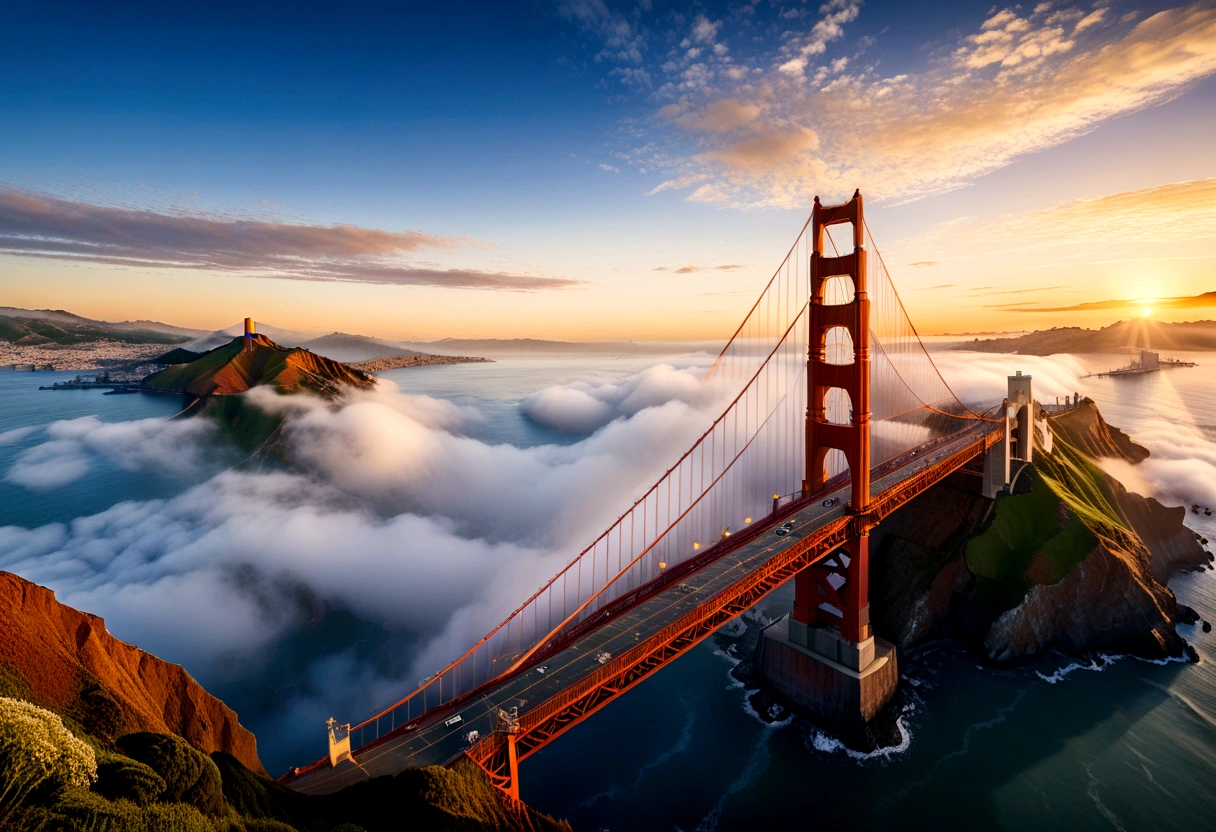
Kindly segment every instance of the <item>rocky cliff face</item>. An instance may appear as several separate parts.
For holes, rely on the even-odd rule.
[[[239,724],[236,713],[205,691],[182,667],[163,661],[108,634],[103,619],[58,603],[53,592],[10,573],[0,571],[0,682],[11,693],[75,719],[91,734],[108,743],[124,734],[140,731],[177,734],[203,752],[226,751],[255,773],[264,774],[253,734]]]
[[[979,496],[977,479],[961,473],[935,487],[935,492],[887,518],[873,539],[872,609],[878,611],[876,630],[906,649],[933,638],[954,637],[969,643],[997,662],[1017,661],[1053,648],[1076,654],[1103,650],[1155,657],[1180,655],[1186,647],[1174,628],[1180,613],[1166,582],[1177,570],[1197,568],[1213,560],[1183,524],[1186,509],[1166,507],[1154,499],[1131,493],[1094,463],[1102,457],[1138,463],[1149,455],[1121,432],[1106,425],[1092,404],[1049,419],[1053,451],[1036,450],[1036,463],[1021,474],[1015,496],[989,501]]]

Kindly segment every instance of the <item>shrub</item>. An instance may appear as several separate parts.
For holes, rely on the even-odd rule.
[[[214,832],[215,828],[210,819],[193,806],[180,803],[164,804],[152,804],[143,809],[143,828],[148,832],[205,832]]]
[[[165,781],[166,787],[160,799],[169,803],[188,803],[208,815],[219,816],[224,810],[221,777],[218,769],[210,759],[177,736],[144,732],[122,736],[117,743],[124,754],[151,767]]]
[[[24,828],[30,832],[103,832],[144,832],[145,824],[141,808],[128,801],[110,801],[92,792],[81,789],[71,789],[62,793],[49,808],[31,814]]]
[[[69,788],[87,788],[96,777],[97,767],[93,749],[69,732],[57,715],[27,702],[0,697],[0,829],[18,817],[36,794],[53,793]]]
[[[98,778],[93,790],[110,800],[126,799],[140,806],[144,806],[157,800],[165,791],[167,787],[166,781],[149,766],[131,758],[115,754],[103,754],[98,761]]]
[[[246,832],[297,832],[296,828],[287,823],[277,820],[265,818],[251,818],[243,820]]]

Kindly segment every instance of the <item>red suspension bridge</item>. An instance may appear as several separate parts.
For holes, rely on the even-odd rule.
[[[329,725],[330,755],[283,778],[285,785],[306,793],[329,793],[362,779],[467,756],[484,768],[496,785],[518,798],[518,763],[692,647],[791,578],[795,581],[795,608],[762,642],[757,667],[776,692],[836,725],[868,720],[891,697],[897,680],[894,648],[872,637],[868,604],[869,530],[885,516],[960,468],[981,469],[989,497],[1007,482],[1011,439],[1026,448],[1026,409],[976,413],[957,397],[937,369],[908,316],[864,219],[862,196],[857,193],[841,206],[816,205],[796,241],[710,370],[707,380],[733,394],[719,417],[652,487],[561,571],[465,654],[390,707],[357,726]]]

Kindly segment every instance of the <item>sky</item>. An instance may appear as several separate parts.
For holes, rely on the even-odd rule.
[[[1216,291],[1216,3],[1109,2],[1000,4],[770,0],[694,3],[533,0],[518,3],[32,4],[9,10],[0,33],[0,305],[62,309],[105,320],[150,319],[207,330],[247,317],[295,330],[352,332],[394,339],[534,337],[575,340],[710,340],[728,337],[795,239],[817,194],[828,204],[862,190],[871,228],[912,319],[922,332],[973,332],[1106,324],[1132,316],[1177,321],[1216,317],[1202,301],[1174,300]]]

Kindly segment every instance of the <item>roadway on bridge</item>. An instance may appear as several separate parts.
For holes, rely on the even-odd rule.
[[[781,521],[794,523],[788,534],[779,537],[772,528],[685,577],[678,585],[671,586],[607,621],[557,653],[483,692],[481,696],[455,710],[439,709],[415,721],[411,731],[394,736],[355,755],[357,762],[311,767],[284,784],[303,793],[328,794],[369,777],[394,774],[410,767],[444,764],[469,747],[468,734],[476,729],[483,738],[497,728],[497,709],[517,707],[520,716],[600,668],[599,654],[619,655],[654,636],[692,610],[742,580],[768,560],[846,512],[849,487],[845,485],[824,496],[839,499],[839,503],[826,508],[819,500]],[[979,424],[949,442],[915,456],[871,483],[871,494],[876,498],[930,465],[954,456],[994,426]],[[775,526],[767,517],[759,522]]]

